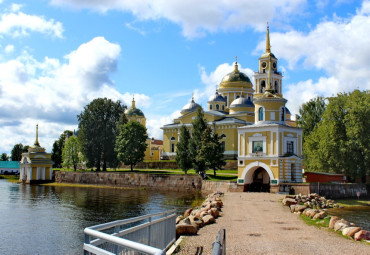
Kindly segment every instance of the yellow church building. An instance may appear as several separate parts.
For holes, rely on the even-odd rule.
[[[282,89],[282,74],[278,70],[278,60],[270,50],[269,28],[267,26],[266,51],[259,59],[259,70],[254,74],[255,88],[247,75],[239,71],[237,60],[232,72],[223,77],[218,89],[209,99],[207,103],[207,109],[203,109],[205,118],[215,133],[222,137],[225,159],[238,159],[238,185],[244,185],[245,190],[265,191],[276,189],[281,182],[302,182],[302,129],[296,128],[295,121],[291,120],[290,112],[285,105],[287,100],[283,98]],[[179,140],[180,126],[185,125],[191,132],[192,122],[196,116],[196,110],[202,107],[193,100],[182,108],[180,117],[176,119],[170,124],[163,126],[163,158],[172,159],[176,156],[176,146]]]
[[[36,140],[33,146],[29,147],[28,152],[22,154],[20,165],[20,178],[19,180],[25,183],[37,183],[51,181],[52,179],[52,168],[53,162],[51,159],[51,153],[45,152],[45,148],[41,147],[38,140],[38,125],[36,125]]]
[[[146,143],[147,143],[147,147],[145,153],[144,160],[149,160],[156,161],[160,160],[161,154],[162,156],[163,146],[163,141],[152,138],[147,138]],[[133,98],[131,107],[126,110],[125,112],[126,118],[127,116],[128,121],[136,121],[143,125],[145,128],[146,124],[146,119],[144,113],[138,108],[136,108],[135,101],[135,99]]]

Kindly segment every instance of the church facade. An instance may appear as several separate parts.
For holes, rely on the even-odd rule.
[[[225,150],[224,155],[226,159],[238,159],[238,185],[244,185],[244,190],[259,191],[276,189],[279,183],[286,182],[302,182],[302,129],[296,128],[295,121],[291,120],[290,112],[285,105],[287,100],[283,98],[282,87],[282,74],[278,70],[278,60],[270,50],[269,28],[267,28],[266,45],[265,53],[259,59],[259,70],[254,74],[255,84],[254,88],[248,76],[238,70],[238,64],[236,60],[233,72],[225,75],[214,95],[209,98],[207,105],[207,109],[203,109],[205,118],[215,133],[222,137],[222,141]],[[163,159],[173,159],[176,154],[176,146],[179,139],[180,128],[183,124],[192,132],[192,122],[196,116],[196,110],[202,107],[192,98],[191,102],[185,105],[181,111],[181,116],[169,124],[162,127],[163,133]]]

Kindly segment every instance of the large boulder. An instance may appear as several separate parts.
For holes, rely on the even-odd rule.
[[[355,234],[356,233],[360,231],[362,229],[359,227],[348,227],[346,229],[345,227],[342,231],[342,234],[346,236],[353,237]]]
[[[190,215],[193,210],[193,208],[190,208],[186,210],[184,214],[184,218],[186,218]]]
[[[178,216],[176,219],[176,224],[177,224],[182,220],[185,218],[182,216]]]
[[[340,218],[336,216],[332,216],[329,223],[329,229],[334,229],[334,226],[336,222],[340,220]]]
[[[189,224],[177,224],[176,227],[176,234],[177,236],[184,235],[192,235],[196,234],[198,229],[197,228],[195,225]]]
[[[312,218],[315,219],[322,219],[326,217],[327,213],[324,211],[320,211],[319,213],[315,214],[316,215]]]
[[[205,225],[210,224],[215,222],[215,218],[211,215],[207,215],[202,218],[202,219]]]
[[[343,219],[339,220],[334,224],[334,230],[336,231],[340,231],[347,227],[349,227],[349,222]]]
[[[295,212],[303,212],[307,207],[308,206],[300,205],[296,204],[298,205],[291,205],[290,208],[292,213]]]
[[[282,202],[284,204],[282,205],[289,206],[295,204],[297,204],[297,201],[295,199],[291,198],[284,198]]]
[[[208,215],[208,211],[202,211],[199,216],[201,218],[205,217],[204,216]]]
[[[215,219],[219,216],[219,210],[218,212],[217,208],[211,208],[208,212],[208,214],[212,215]]]
[[[362,230],[360,231],[359,231],[356,233],[355,233],[354,237],[356,241],[363,240],[370,240],[370,231]]]
[[[317,210],[313,209],[314,210],[311,210],[309,214],[307,216],[311,218],[313,218],[316,214],[320,212],[321,211]]]
[[[203,226],[204,222],[203,221],[200,217],[193,216],[189,216],[190,221],[193,226],[194,224],[198,226],[197,227],[198,229]]]

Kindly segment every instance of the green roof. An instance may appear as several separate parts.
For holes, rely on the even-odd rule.
[[[20,165],[18,161],[0,161],[0,168],[7,168],[9,169],[20,168]]]
[[[143,112],[140,109],[136,108],[129,108],[129,109],[125,111],[125,114],[128,116],[141,116],[145,117],[144,116]]]

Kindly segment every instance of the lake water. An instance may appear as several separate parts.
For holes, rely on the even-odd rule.
[[[194,198],[193,194],[173,192],[160,192],[141,190],[129,190],[106,188],[66,187],[30,185],[11,183],[5,180],[0,180],[0,254],[82,254],[82,249],[84,237],[83,231],[85,227],[121,219],[165,211],[165,210],[176,209],[178,213],[183,213],[191,204]]]
[[[370,230],[370,206],[353,206],[351,207],[347,207],[335,209],[329,209],[328,212],[330,215],[337,216],[355,224],[357,226],[359,226],[366,230]]]

